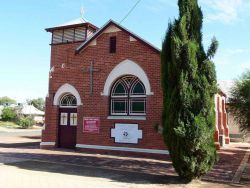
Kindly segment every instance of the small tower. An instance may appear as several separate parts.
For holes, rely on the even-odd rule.
[[[52,37],[51,44],[53,45],[58,44],[73,43],[78,42],[82,42],[84,41],[95,32],[98,28],[83,18],[79,18],[69,22],[49,28],[45,29],[47,32],[51,32],[52,33]]]

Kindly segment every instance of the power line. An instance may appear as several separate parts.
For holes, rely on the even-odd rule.
[[[142,0],[138,0],[135,4],[129,11],[125,16],[120,22],[120,24],[129,16],[136,7],[140,2]]]

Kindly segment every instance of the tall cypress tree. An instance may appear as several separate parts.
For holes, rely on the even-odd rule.
[[[214,144],[214,130],[215,124],[214,101],[214,95],[217,91],[216,82],[216,74],[214,65],[211,60],[214,56],[217,49],[218,43],[214,37],[207,52],[205,52],[202,43],[202,27],[203,17],[202,12],[196,0],[178,0],[179,10],[179,18],[169,25],[166,35],[165,40],[163,41],[161,58],[162,64],[162,83],[164,98],[163,122],[164,128],[164,139],[170,152],[174,168],[179,175],[190,180],[205,174],[211,169],[216,159],[216,150]]]

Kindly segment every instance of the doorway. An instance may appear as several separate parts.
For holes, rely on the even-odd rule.
[[[78,125],[77,118],[77,111],[76,100],[74,96],[70,94],[68,94],[63,96],[60,102],[59,115],[59,121],[58,142],[58,146],[62,148],[75,148],[76,143],[76,139],[77,123]]]

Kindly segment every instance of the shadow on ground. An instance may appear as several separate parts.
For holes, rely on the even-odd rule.
[[[26,161],[7,163],[8,166],[14,166],[23,169],[34,171],[38,171],[80,176],[104,178],[109,179],[113,181],[125,183],[144,184],[170,184],[187,185],[187,181],[179,178],[172,167],[171,161],[167,156],[165,161],[159,160],[148,160],[136,158],[121,158],[112,156],[88,154],[72,152],[74,150],[58,150],[54,151],[40,150],[37,145],[36,147],[27,147],[12,149],[0,150],[0,157],[26,159]],[[232,179],[245,153],[247,148],[235,148],[232,150],[222,150],[218,153],[220,158],[208,175],[205,176],[201,179],[205,182],[218,183],[225,183],[223,184],[242,187],[242,185],[235,185],[231,184]]]
[[[19,136],[22,138],[26,138],[30,139],[39,140],[41,139],[41,135],[36,135],[38,136]]]
[[[177,176],[156,175],[133,172],[123,171],[119,170],[105,169],[94,167],[79,166],[64,164],[65,165],[57,164],[52,164],[47,162],[33,161],[27,161],[23,162],[20,162],[8,164],[9,165],[28,170],[37,171],[41,171],[71,175],[83,176],[88,177],[93,177],[104,178],[109,179],[116,182],[130,183],[139,184],[184,184],[189,183],[186,181],[181,179]]]
[[[0,143],[0,157],[10,158],[25,159],[25,161],[20,160],[20,162],[6,163],[9,166],[14,166],[23,169],[34,171],[49,172],[70,175],[105,178],[118,182],[140,184],[160,184],[185,185],[189,182],[178,177],[173,168],[170,158],[168,157],[164,160],[154,160],[135,158],[132,157],[128,158],[124,158],[112,156],[74,152],[73,150],[69,150],[59,149],[54,151],[40,150],[39,147],[39,142],[25,142],[23,143],[15,143],[8,144],[4,143]],[[249,147],[239,146],[233,148],[218,150],[219,160],[208,174],[201,179],[206,182],[219,183],[224,182],[224,185],[230,185],[242,187],[240,184],[233,185],[231,182],[246,152]],[[38,139],[38,136],[24,136],[25,138]]]
[[[79,153],[72,150],[59,150],[53,151],[41,150],[37,147],[31,147],[0,149],[0,158],[2,157],[8,159],[14,158],[13,162],[8,161],[5,165],[12,166],[22,169],[33,171],[46,172],[68,175],[72,175],[84,177],[104,178],[116,182],[138,184],[170,184],[174,185],[176,184],[183,185],[189,182],[178,177],[175,173],[171,163],[167,157],[165,161],[159,160],[154,160],[135,158],[124,158],[112,156]],[[20,159],[21,161],[15,162],[16,159]]]
[[[30,142],[16,143],[0,143],[0,147],[5,148],[16,148],[20,147],[33,146],[38,146],[40,144],[40,140],[39,142]]]

